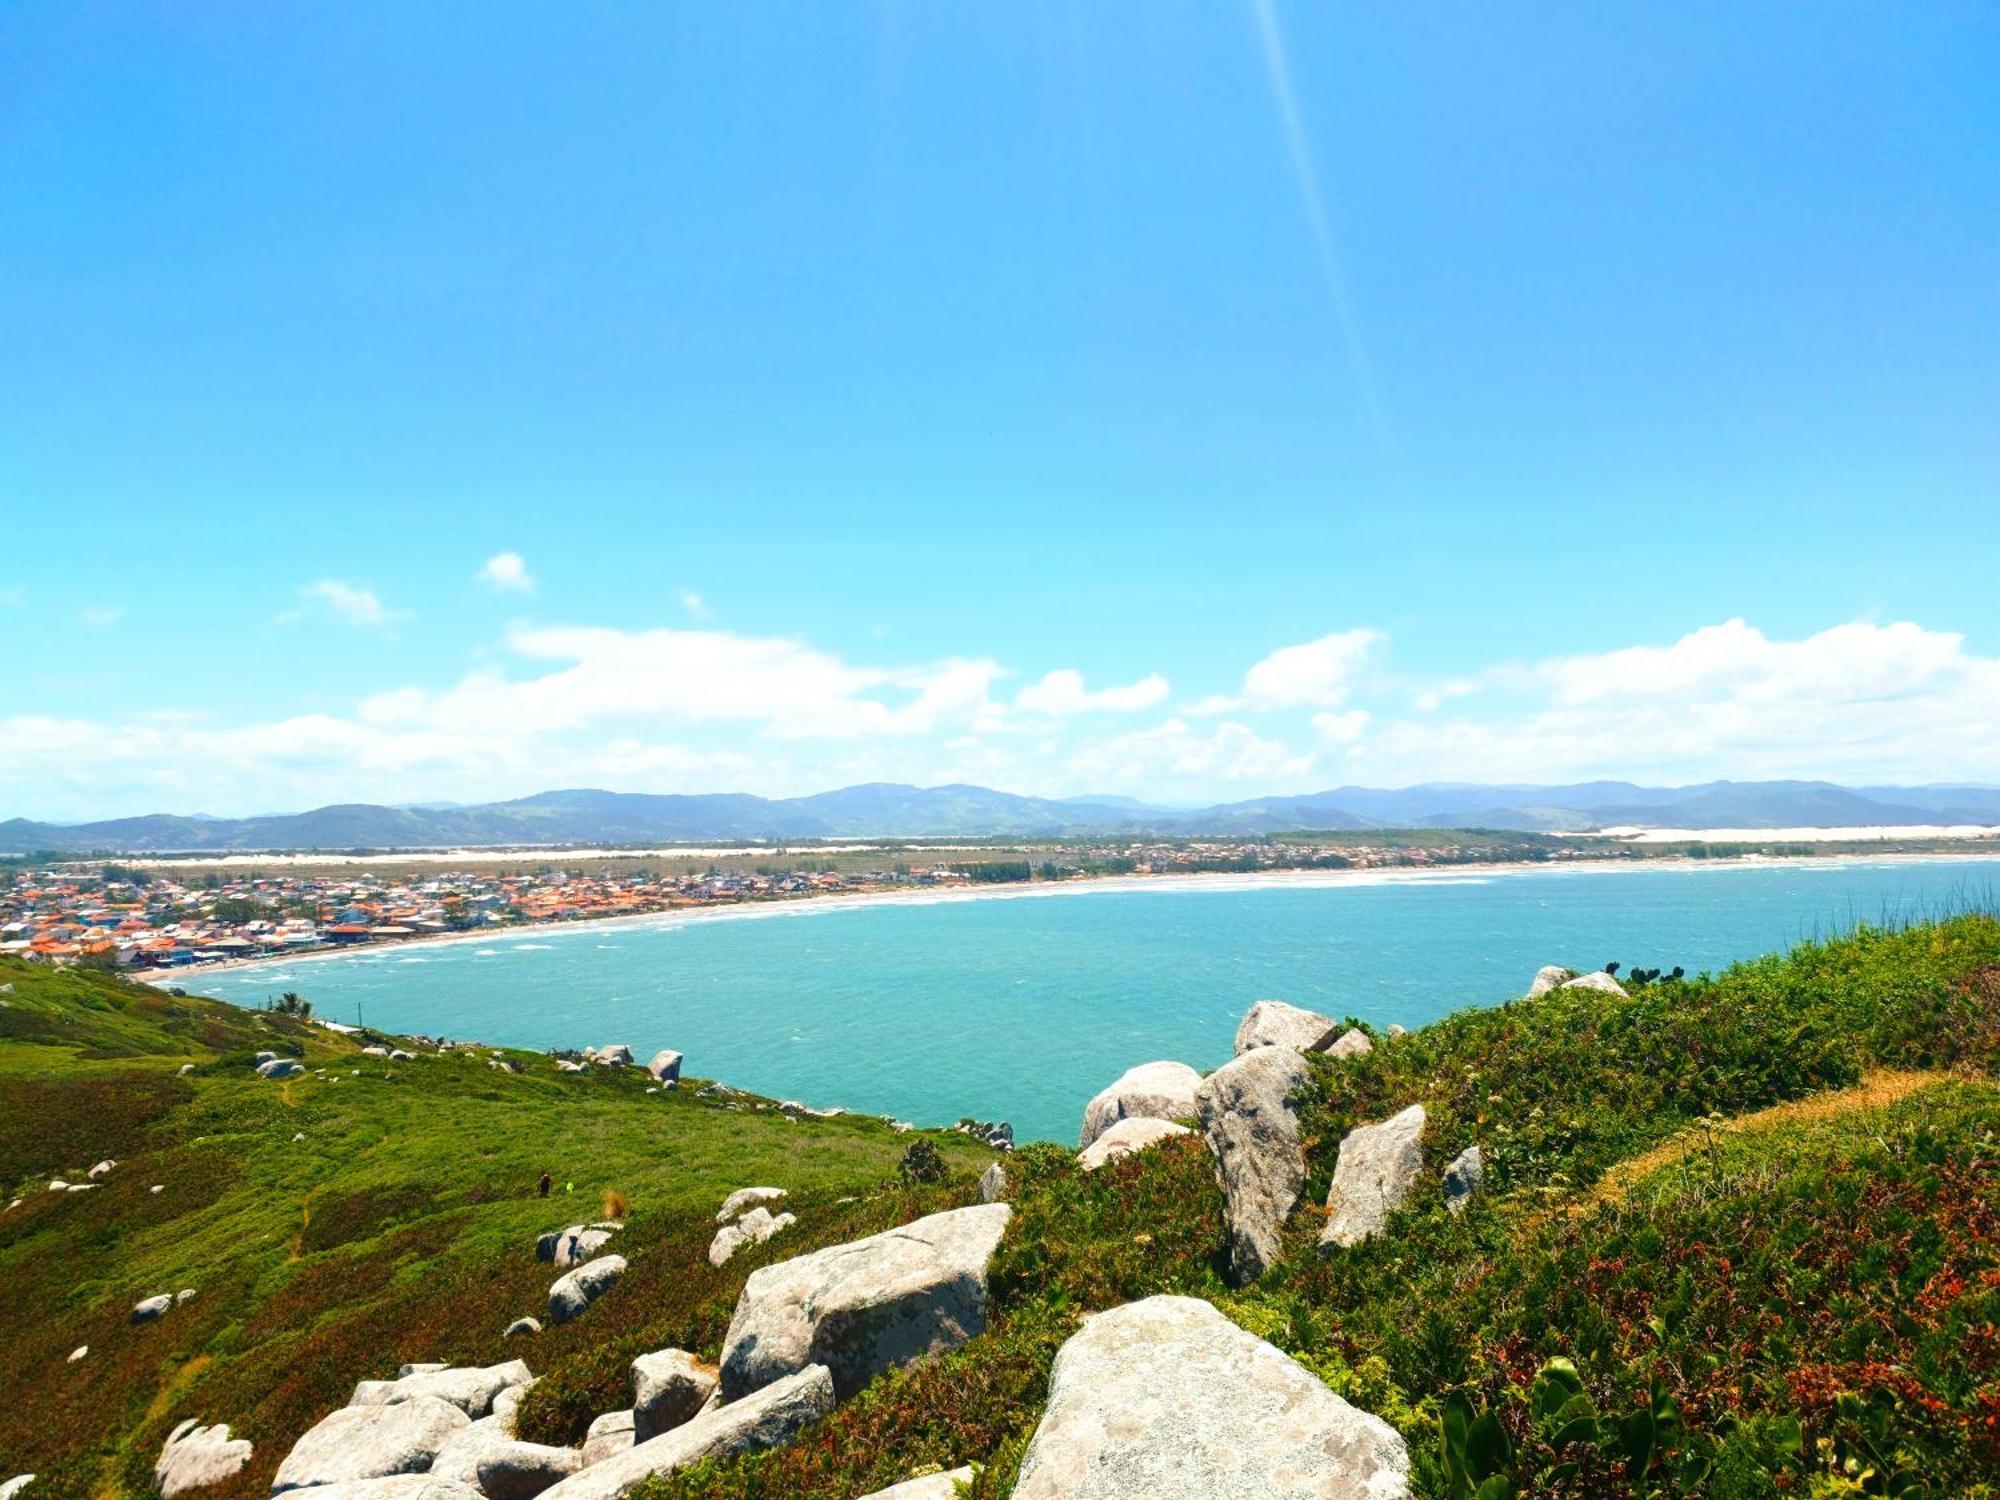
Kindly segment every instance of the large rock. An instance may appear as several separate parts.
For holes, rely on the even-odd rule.
[[[471,1486],[490,1500],[529,1500],[580,1469],[583,1460],[577,1449],[547,1446],[521,1441],[511,1435],[509,1420],[497,1416],[473,1423],[455,1434],[441,1447],[428,1473],[441,1480]]]
[[[303,1066],[293,1059],[277,1058],[259,1064],[256,1070],[259,1075],[267,1079],[276,1079],[280,1080],[296,1076],[304,1072]]]
[[[590,1261],[569,1272],[552,1284],[549,1294],[549,1309],[552,1320],[557,1323],[566,1323],[581,1315],[592,1303],[622,1277],[627,1264],[623,1257],[609,1254]]]
[[[991,1203],[1002,1200],[1006,1192],[1006,1173],[1000,1160],[994,1160],[983,1172],[979,1180],[979,1189],[982,1203]]]
[[[631,1366],[634,1395],[633,1413],[635,1441],[643,1443],[688,1421],[702,1409],[716,1389],[719,1377],[716,1367],[681,1349],[668,1349],[640,1356]]]
[[[1562,966],[1547,965],[1538,970],[1527,992],[1527,998],[1536,999],[1567,983],[1576,977],[1574,971]]]
[[[740,1189],[733,1192],[726,1198],[715,1216],[717,1225],[730,1223],[752,1208],[774,1204],[789,1196],[787,1190],[775,1187],[760,1186]]]
[[[1006,1204],[996,1202],[930,1215],[896,1229],[753,1271],[737,1304],[721,1355],[721,1389],[731,1402],[810,1365],[826,1365],[842,1400],[876,1375],[924,1355],[954,1347],[985,1330],[988,1263],[1013,1213]]]
[[[1190,1134],[1189,1128],[1171,1121],[1140,1117],[1118,1121],[1078,1155],[1078,1161],[1083,1170],[1094,1171],[1111,1162],[1176,1136]]]
[[[1203,1082],[1198,1097],[1199,1115],[1225,1197],[1229,1232],[1229,1280],[1242,1287],[1260,1277],[1278,1255],[1282,1227],[1300,1199],[1305,1179],[1305,1163],[1297,1115],[1288,1099],[1310,1076],[1307,1058],[1289,1048],[1266,1047],[1250,1050],[1222,1067]]]
[[[1629,994],[1612,975],[1602,971],[1595,971],[1569,980],[1558,987],[1564,989],[1585,989],[1622,997]]]
[[[1280,1350],[1240,1329],[1205,1300],[1160,1295],[1088,1317],[1056,1356],[1046,1410],[1022,1460],[1014,1500],[1401,1500],[1408,1495],[1408,1455],[1403,1441],[1387,1423],[1350,1405]]]
[[[647,1065],[647,1071],[660,1082],[678,1082],[683,1059],[682,1052],[669,1049],[663,1049],[655,1053]]]
[[[1260,1000],[1253,1005],[1240,1024],[1235,1036],[1234,1053],[1239,1055],[1258,1047],[1279,1046],[1301,1051],[1309,1050],[1337,1026],[1332,1018],[1277,1000]]]
[[[272,1482],[272,1494],[298,1488],[428,1471],[439,1449],[455,1433],[471,1423],[460,1407],[431,1396],[419,1396],[392,1404],[341,1408],[327,1416],[302,1436],[280,1466]]]
[[[387,1405],[422,1397],[431,1397],[449,1402],[475,1421],[490,1414],[495,1398],[507,1389],[527,1385],[533,1378],[525,1362],[515,1360],[488,1367],[441,1368],[415,1368],[393,1381],[365,1380],[357,1384],[348,1404],[355,1407]]]
[[[0,1484],[0,1500],[15,1500],[37,1477],[33,1472],[15,1476]]]
[[[1099,1135],[1123,1118],[1142,1117],[1176,1120],[1195,1115],[1194,1095],[1202,1080],[1195,1070],[1181,1062],[1157,1061],[1135,1066],[1090,1100],[1084,1112],[1079,1148],[1088,1148]]]
[[[724,1225],[712,1239],[707,1256],[712,1266],[721,1267],[740,1249],[747,1245],[762,1243],[795,1223],[796,1216],[788,1212],[773,1216],[763,1206],[750,1209],[737,1222]]]
[[[310,1500],[485,1500],[480,1491],[467,1483],[425,1472],[361,1480],[336,1482],[314,1487],[310,1493]]]
[[[958,1485],[972,1483],[976,1473],[970,1465],[957,1470],[924,1476],[903,1482],[865,1496],[862,1500],[955,1500],[959,1493]]]
[[[834,1381],[825,1366],[812,1365],[728,1405],[714,1407],[682,1426],[587,1467],[544,1493],[551,1500],[615,1500],[649,1477],[669,1475],[703,1460],[775,1447],[832,1410],[835,1403]]]
[[[1329,1218],[1319,1240],[1320,1246],[1350,1247],[1382,1231],[1390,1215],[1400,1206],[1422,1169],[1421,1139],[1427,1117],[1422,1105],[1413,1105],[1387,1120],[1353,1129],[1341,1143],[1327,1203]]]
[[[536,1249],[537,1258],[554,1264],[560,1269],[580,1265],[591,1259],[607,1244],[616,1231],[604,1225],[588,1225],[578,1224],[538,1237]]]
[[[174,1306],[174,1297],[170,1294],[159,1294],[142,1300],[134,1305],[129,1315],[129,1321],[136,1324],[155,1320]]]
[[[249,1462],[254,1448],[248,1440],[232,1439],[227,1423],[201,1427],[194,1418],[179,1423],[168,1435],[154,1470],[155,1482],[162,1500],[176,1500],[179,1496],[229,1480]]]
[[[587,1431],[581,1454],[583,1467],[588,1467],[632,1448],[635,1444],[634,1411],[622,1410],[603,1414],[593,1420]]]

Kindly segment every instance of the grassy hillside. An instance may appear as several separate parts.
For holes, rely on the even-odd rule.
[[[978,1493],[1002,1496],[1040,1410],[1053,1353],[1086,1312],[1164,1290],[1204,1296],[1406,1433],[1421,1495],[1986,1495],[2000,1456],[2000,921],[1972,916],[1900,932],[1865,931],[1698,979],[1639,986],[1628,1000],[1577,990],[1458,1015],[1353,1060],[1319,1064],[1305,1100],[1310,1182],[1281,1263],[1253,1290],[1222,1284],[1222,1202],[1200,1141],[1184,1138],[1092,1175],[1053,1146],[1025,1150],[1008,1163],[1016,1219],[993,1267],[990,1331],[953,1354],[876,1382],[792,1446],[658,1481],[648,1497],[852,1497],[932,1465],[986,1460]],[[970,1200],[986,1155],[961,1136],[940,1136],[955,1173],[943,1184],[905,1189],[893,1174],[908,1139],[868,1120],[804,1121],[644,1092],[644,1076],[566,1075],[525,1054],[519,1076],[457,1054],[390,1066],[313,1027],[140,992],[113,981],[14,968],[0,1023],[0,1172],[30,1191],[0,1222],[1,1470],[51,1476],[46,1494],[139,1491],[165,1430],[184,1416],[227,1421],[260,1444],[235,1493],[261,1492],[289,1440],[363,1378],[407,1360],[524,1357],[543,1378],[522,1409],[523,1435],[568,1442],[599,1412],[628,1404],[625,1367],[635,1353],[673,1343],[714,1355],[742,1279],[756,1266]],[[1488,1190],[1457,1217],[1428,1177],[1382,1239],[1327,1257],[1313,1243],[1340,1136],[1415,1101],[1428,1107],[1427,1161],[1481,1143]],[[578,1323],[527,1342],[499,1338],[510,1317],[537,1310],[551,1271],[531,1256],[536,1232],[597,1214],[607,1191],[629,1197],[628,1276]],[[762,1180],[793,1188],[799,1226],[717,1272],[703,1258],[715,1204],[728,1189]],[[300,1048],[331,1080],[257,1081],[246,1064],[256,1048]],[[186,1285],[201,1295],[151,1326],[124,1323],[137,1297]],[[46,1192],[106,1153],[122,1163],[94,1193]],[[544,1165],[577,1190],[554,1206],[531,1197]]]

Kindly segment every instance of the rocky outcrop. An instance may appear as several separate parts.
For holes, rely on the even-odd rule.
[[[988,1263],[1012,1215],[1008,1205],[995,1203],[937,1213],[890,1231],[762,1268],[751,1274],[737,1305],[722,1350],[721,1385],[725,1401],[733,1402],[810,1365],[825,1365],[842,1400],[877,1374],[933,1352],[956,1347],[985,1329]]]
[[[979,1189],[982,1203],[990,1203],[1001,1201],[1006,1191],[1006,1175],[1002,1164],[996,1160],[988,1166],[979,1179]]]
[[[1265,1047],[1251,1050],[1224,1065],[1201,1084],[1197,1102],[1204,1135],[1214,1157],[1225,1198],[1229,1233],[1229,1280],[1238,1287],[1257,1280],[1277,1257],[1282,1226],[1297,1204],[1304,1185],[1305,1165],[1297,1115],[1288,1100],[1310,1074],[1305,1057],[1289,1048]]]
[[[662,1049],[654,1054],[647,1064],[647,1071],[657,1080],[663,1083],[678,1083],[683,1057],[681,1052],[669,1049]]]
[[[1176,1120],[1195,1115],[1194,1095],[1202,1080],[1195,1070],[1180,1062],[1156,1061],[1133,1067],[1088,1102],[1083,1117],[1079,1149],[1086,1148],[1119,1120],[1136,1117]]]
[[[1188,1128],[1172,1121],[1136,1117],[1120,1121],[1102,1134],[1078,1155],[1079,1166],[1086,1171],[1094,1171],[1109,1163],[1173,1137],[1192,1133]]]
[[[723,1226],[712,1239],[707,1256],[712,1266],[721,1267],[740,1249],[748,1245],[762,1243],[796,1223],[796,1216],[788,1212],[773,1216],[764,1207],[754,1207],[734,1223]]]
[[[680,1427],[585,1468],[543,1493],[551,1500],[614,1500],[648,1478],[673,1474],[699,1461],[775,1447],[832,1410],[836,1400],[833,1379],[825,1366],[811,1365],[730,1404],[714,1407]]]
[[[1576,977],[1574,971],[1561,966],[1547,965],[1538,970],[1526,994],[1526,998],[1535,999],[1567,983]]]
[[[154,1469],[154,1478],[161,1500],[169,1500],[229,1480],[248,1463],[254,1448],[248,1440],[232,1439],[227,1424],[200,1426],[194,1418],[179,1423],[169,1434]]]
[[[1558,987],[1564,989],[1586,989],[1616,996],[1625,997],[1628,993],[1614,977],[1602,970],[1572,978]]]
[[[579,1450],[528,1443],[512,1437],[510,1419],[495,1416],[474,1423],[450,1437],[437,1453],[428,1474],[439,1480],[471,1486],[488,1500],[530,1500],[583,1467]],[[301,1500],[319,1500],[316,1495]]]
[[[339,1408],[303,1435],[279,1467],[271,1485],[273,1494],[297,1488],[426,1472],[443,1444],[456,1432],[470,1425],[470,1419],[458,1406],[431,1396],[419,1396],[392,1404]]]
[[[1240,1329],[1209,1303],[1196,1298],[1156,1296],[1091,1316],[1063,1346],[1053,1366],[1047,1407],[1024,1456],[1013,1493],[1016,1500],[1402,1500],[1408,1496],[1408,1455],[1403,1441],[1387,1423],[1350,1405],[1280,1350]]]
[[[1462,1151],[1443,1171],[1443,1184],[1447,1209],[1454,1213],[1462,1212],[1476,1193],[1483,1187],[1483,1157],[1480,1147],[1473,1145]]]
[[[1234,1054],[1239,1056],[1258,1047],[1279,1046],[1301,1051],[1309,1050],[1336,1028],[1337,1024],[1332,1018],[1277,1000],[1260,1000],[1253,1005],[1240,1024],[1235,1036]]]
[[[595,1048],[586,1048],[582,1055],[587,1062],[593,1062],[603,1066],[620,1067],[633,1065],[634,1059],[630,1047],[625,1044],[613,1044]]]
[[[634,1391],[633,1421],[635,1442],[643,1443],[687,1422],[700,1412],[718,1385],[718,1370],[694,1355],[679,1349],[668,1349],[640,1356],[630,1367]]]
[[[1341,1143],[1327,1203],[1329,1218],[1319,1240],[1320,1246],[1350,1247],[1382,1231],[1390,1215],[1401,1205],[1422,1169],[1421,1139],[1427,1117],[1423,1106],[1414,1104],[1387,1120],[1353,1129]]]
[[[726,1198],[715,1216],[715,1222],[720,1225],[730,1223],[752,1208],[774,1204],[789,1196],[788,1191],[782,1188],[760,1186],[740,1189],[733,1192]]]
[[[1364,1055],[1372,1051],[1373,1043],[1367,1033],[1358,1028],[1350,1028],[1336,1036],[1329,1032],[1313,1050],[1335,1059]]]
[[[504,1390],[529,1384],[533,1378],[527,1366],[518,1359],[489,1367],[437,1368],[409,1368],[394,1381],[365,1380],[357,1384],[348,1404],[353,1407],[380,1406],[426,1397],[447,1401],[475,1420],[488,1416],[495,1400]]]
[[[623,1257],[609,1254],[590,1261],[569,1272],[552,1284],[549,1293],[549,1313],[555,1323],[566,1323],[581,1315],[592,1303],[622,1277],[627,1264]]]
[[[583,1467],[589,1467],[630,1449],[635,1445],[635,1418],[632,1410],[623,1410],[604,1414],[595,1419],[588,1428],[581,1452]]]
[[[865,1496],[862,1500],[956,1500],[959,1484],[971,1484],[976,1472],[970,1465],[956,1470],[914,1478]]]

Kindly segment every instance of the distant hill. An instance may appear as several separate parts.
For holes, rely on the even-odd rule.
[[[927,787],[874,782],[799,798],[768,799],[746,794],[661,795],[573,788],[477,806],[340,804],[295,814],[234,819],[161,814],[73,825],[16,819],[0,823],[0,852],[106,853],[751,841],[895,837],[1044,837],[1145,833],[1242,837],[1302,829],[1431,828],[1468,827],[1523,831],[1581,831],[1614,826],[1780,828],[1956,823],[2000,824],[2000,787],[1956,786],[1848,788],[1816,781],[1715,782],[1668,789],[1612,781],[1553,786],[1437,783],[1397,789],[1345,787],[1299,796],[1261,798],[1193,810],[1158,808],[1125,797],[1042,799],[963,784]]]

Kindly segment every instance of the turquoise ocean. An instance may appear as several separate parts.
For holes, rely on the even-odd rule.
[[[540,1049],[626,1042],[641,1060],[665,1045],[685,1051],[687,1072],[779,1097],[943,1125],[964,1116],[1012,1123],[1018,1139],[1074,1140],[1085,1100],[1131,1064],[1174,1057],[1205,1071],[1228,1059],[1237,1019],[1258,998],[1281,998],[1331,1014],[1415,1027],[1462,1007],[1497,1003],[1520,993],[1541,964],[1710,969],[1854,926],[2000,902],[2000,858],[1880,859],[1465,871],[1447,874],[1230,877],[1083,884],[996,895],[833,899],[531,929],[189,976],[189,987],[246,1005],[295,988],[325,1017],[384,1029]]]

